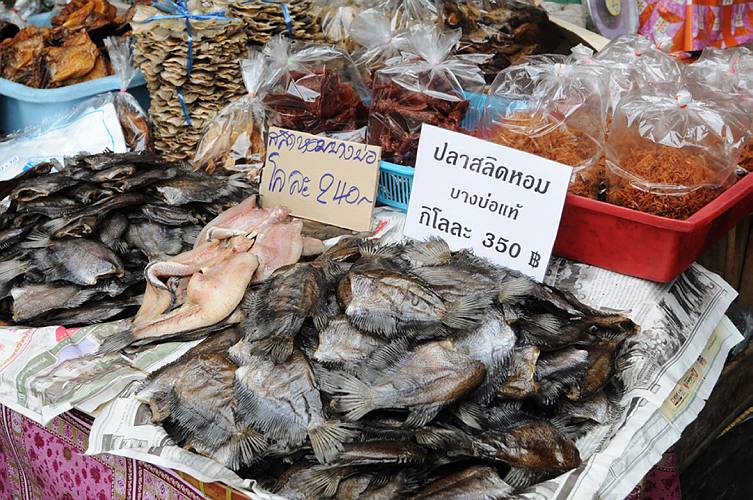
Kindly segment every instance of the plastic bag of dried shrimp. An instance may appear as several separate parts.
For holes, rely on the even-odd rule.
[[[251,52],[248,59],[240,61],[244,82],[248,93],[233,101],[217,113],[214,118],[205,125],[198,145],[193,163],[194,168],[202,169],[211,174],[219,168],[226,171],[245,172],[251,182],[257,182],[265,157],[265,113],[260,101],[259,90],[264,81],[265,73],[264,60],[260,52]]]
[[[569,192],[592,198],[597,197],[603,178],[603,152],[606,123],[605,83],[602,71],[591,65],[581,64],[569,56],[547,55],[527,57],[523,64],[509,67],[498,74],[488,92],[481,122],[477,135],[487,140],[565,164],[573,168]]]
[[[264,95],[262,101],[267,113],[269,125],[315,134],[326,132],[338,132],[358,129],[366,125],[368,114],[366,103],[369,99],[368,91],[357,68],[348,54],[342,49],[328,45],[293,42],[279,35],[266,44],[263,51],[266,76],[262,91]]]
[[[388,65],[374,74],[372,94],[373,98],[368,130],[368,143],[382,147],[382,159],[404,165],[414,166],[421,126],[426,123],[458,132],[469,107],[469,98],[472,93],[481,94],[485,81],[478,65],[451,55],[461,36],[460,30],[442,32],[434,26],[419,25],[410,30],[408,37],[410,48],[400,56],[388,61]]]
[[[607,167],[607,202],[655,215],[677,219],[686,219],[709,203],[735,182],[736,159],[745,135],[746,124],[740,122],[738,112],[726,110],[715,102],[694,99],[687,89],[676,91],[673,85],[634,92],[623,98],[615,115],[606,149]]]
[[[723,98],[731,101],[726,104],[724,108],[739,107],[748,120],[748,128],[753,134],[753,51],[744,47],[738,47],[727,49],[722,49],[706,47],[698,60],[685,68],[685,78],[694,95],[699,98],[717,100]],[[737,164],[748,172],[753,172],[753,141],[750,137],[741,149]]]
[[[383,67],[388,59],[399,55],[400,51],[408,49],[408,30],[395,27],[387,13],[379,9],[372,8],[363,11],[354,18],[350,26],[350,37],[360,46],[352,52],[353,60],[360,70],[366,84],[370,86],[372,74]]]
[[[134,96],[127,92],[128,87],[137,72],[134,62],[134,39],[130,35],[120,37],[108,37],[103,40],[108,53],[113,70],[120,80],[120,91],[113,94],[113,101],[129,151],[143,151],[152,147],[151,125],[147,115]]]

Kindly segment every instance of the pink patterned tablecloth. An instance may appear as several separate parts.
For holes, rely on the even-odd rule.
[[[112,499],[135,500],[190,500],[208,498],[240,498],[239,494],[215,483],[208,485],[180,476],[174,472],[140,461],[109,455],[88,456],[83,453],[87,449],[91,419],[76,413],[66,413],[54,419],[48,427],[43,427],[0,404],[0,499],[25,500],[29,499],[54,500],[108,500]],[[680,500],[679,478],[673,453],[668,453],[629,496],[627,500]],[[205,494],[191,484],[200,485]]]
[[[0,406],[0,498],[19,500],[35,499],[107,500],[111,499],[176,500],[190,500],[206,498],[200,492],[173,472],[147,463],[110,455],[88,456],[84,454],[88,444],[90,420],[73,413],[66,413],[54,419],[48,427],[43,427],[4,406]]]

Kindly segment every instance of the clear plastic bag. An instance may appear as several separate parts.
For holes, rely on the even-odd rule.
[[[63,163],[65,158],[85,153],[95,154],[107,151],[115,153],[125,153],[128,149],[116,104],[117,93],[110,92],[98,95],[82,102],[63,114],[51,116],[41,123],[14,133],[0,142],[0,158],[4,159],[0,164],[0,180],[10,179],[38,164],[54,160]]]
[[[559,44],[559,31],[549,20],[547,12],[539,6],[514,0],[445,0],[438,2],[440,23],[450,29],[460,28],[463,34],[456,52],[462,55],[488,55],[481,67],[487,81],[490,84],[499,72],[509,66],[518,63],[526,56],[554,52]]]
[[[260,101],[259,89],[264,82],[265,75],[264,58],[260,52],[251,52],[248,59],[240,61],[244,82],[248,93],[233,101],[217,113],[214,118],[205,125],[198,145],[193,163],[194,168],[201,169],[212,175],[216,170],[246,173],[249,180],[258,183],[260,171],[264,163],[266,142],[265,113]]]
[[[737,107],[744,116],[743,120],[747,119],[749,131],[753,135],[753,51],[744,47],[738,47],[726,49],[706,47],[698,60],[685,68],[685,77],[694,95],[703,98],[717,101],[725,100],[725,109],[733,109]],[[738,163],[746,172],[753,172],[753,140],[749,138],[741,149]]]
[[[461,124],[469,107],[469,93],[481,93],[485,82],[478,65],[451,55],[461,36],[460,30],[442,32],[436,27],[422,25],[412,28],[408,34],[409,50],[398,57],[391,59],[386,67],[376,72],[373,83],[373,100],[368,129],[369,144],[382,146],[382,159],[404,165],[413,166],[415,162],[421,125],[425,123],[456,131],[461,130]]]
[[[611,71],[609,104],[610,110],[614,110],[622,97],[634,90],[657,84],[675,84],[678,91],[683,84],[681,63],[672,56],[658,49],[652,41],[644,36],[631,34],[617,37],[595,55],[593,59]]]
[[[407,30],[394,27],[392,20],[382,10],[373,8],[365,10],[355,17],[350,27],[350,37],[361,46],[352,53],[354,61],[360,70],[365,82],[370,85],[373,73],[384,66],[387,60],[400,54],[400,51],[409,49]]]
[[[352,51],[356,46],[350,35],[351,24],[361,11],[369,7],[372,2],[368,0],[314,0],[311,7],[315,17],[317,17],[321,23],[322,31],[327,42],[334,44],[348,51]]]
[[[112,95],[126,142],[130,151],[143,151],[151,148],[152,144],[151,127],[148,117],[134,96],[128,93],[127,89],[137,72],[134,62],[134,42],[132,36],[108,37],[103,40],[108,53],[113,71],[118,77],[121,83],[119,92]]]
[[[596,67],[580,63],[567,56],[547,55],[527,57],[524,64],[510,67],[500,72],[492,84],[487,95],[478,135],[490,141],[543,157],[573,167],[569,192],[592,198],[597,198],[603,178],[603,154],[606,124],[605,83],[602,72]]]
[[[377,0],[375,7],[384,12],[389,14],[391,18],[391,24],[394,29],[410,29],[421,24],[435,24],[438,19],[438,13],[437,2],[433,0]]]
[[[355,130],[366,125],[368,114],[366,103],[369,99],[368,91],[357,68],[348,54],[340,48],[327,45],[292,42],[281,36],[271,40],[265,47],[263,53],[268,76],[262,90],[264,94],[262,101],[268,114],[268,123],[274,126],[315,134],[340,131]]]
[[[743,141],[746,125],[740,122],[738,113],[731,113],[712,102],[694,99],[688,89],[675,90],[674,84],[631,93],[623,99],[614,117],[606,150],[607,166],[607,201],[636,210],[674,219],[686,219],[718,196],[736,180],[735,165],[738,151]]]

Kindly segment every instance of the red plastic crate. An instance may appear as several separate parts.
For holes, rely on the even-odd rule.
[[[753,211],[753,174],[749,174],[705,207],[686,220],[676,220],[647,214],[630,209],[569,194],[568,193],[554,250],[556,255],[604,268],[624,274],[659,282],[669,282],[681,273],[711,245]]]

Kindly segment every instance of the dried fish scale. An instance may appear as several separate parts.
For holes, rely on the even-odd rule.
[[[244,94],[241,71],[237,61],[245,56],[247,40],[242,23],[235,19],[190,19],[192,44],[191,59],[191,71],[189,75],[188,33],[183,19],[160,19],[145,21],[151,17],[158,17],[163,13],[151,7],[139,6],[134,16],[133,29],[136,40],[136,61],[144,74],[151,99],[149,114],[153,121],[155,148],[171,160],[188,159],[192,158],[204,125],[218,111],[234,98]],[[178,94],[182,93],[191,124],[187,123]]]

